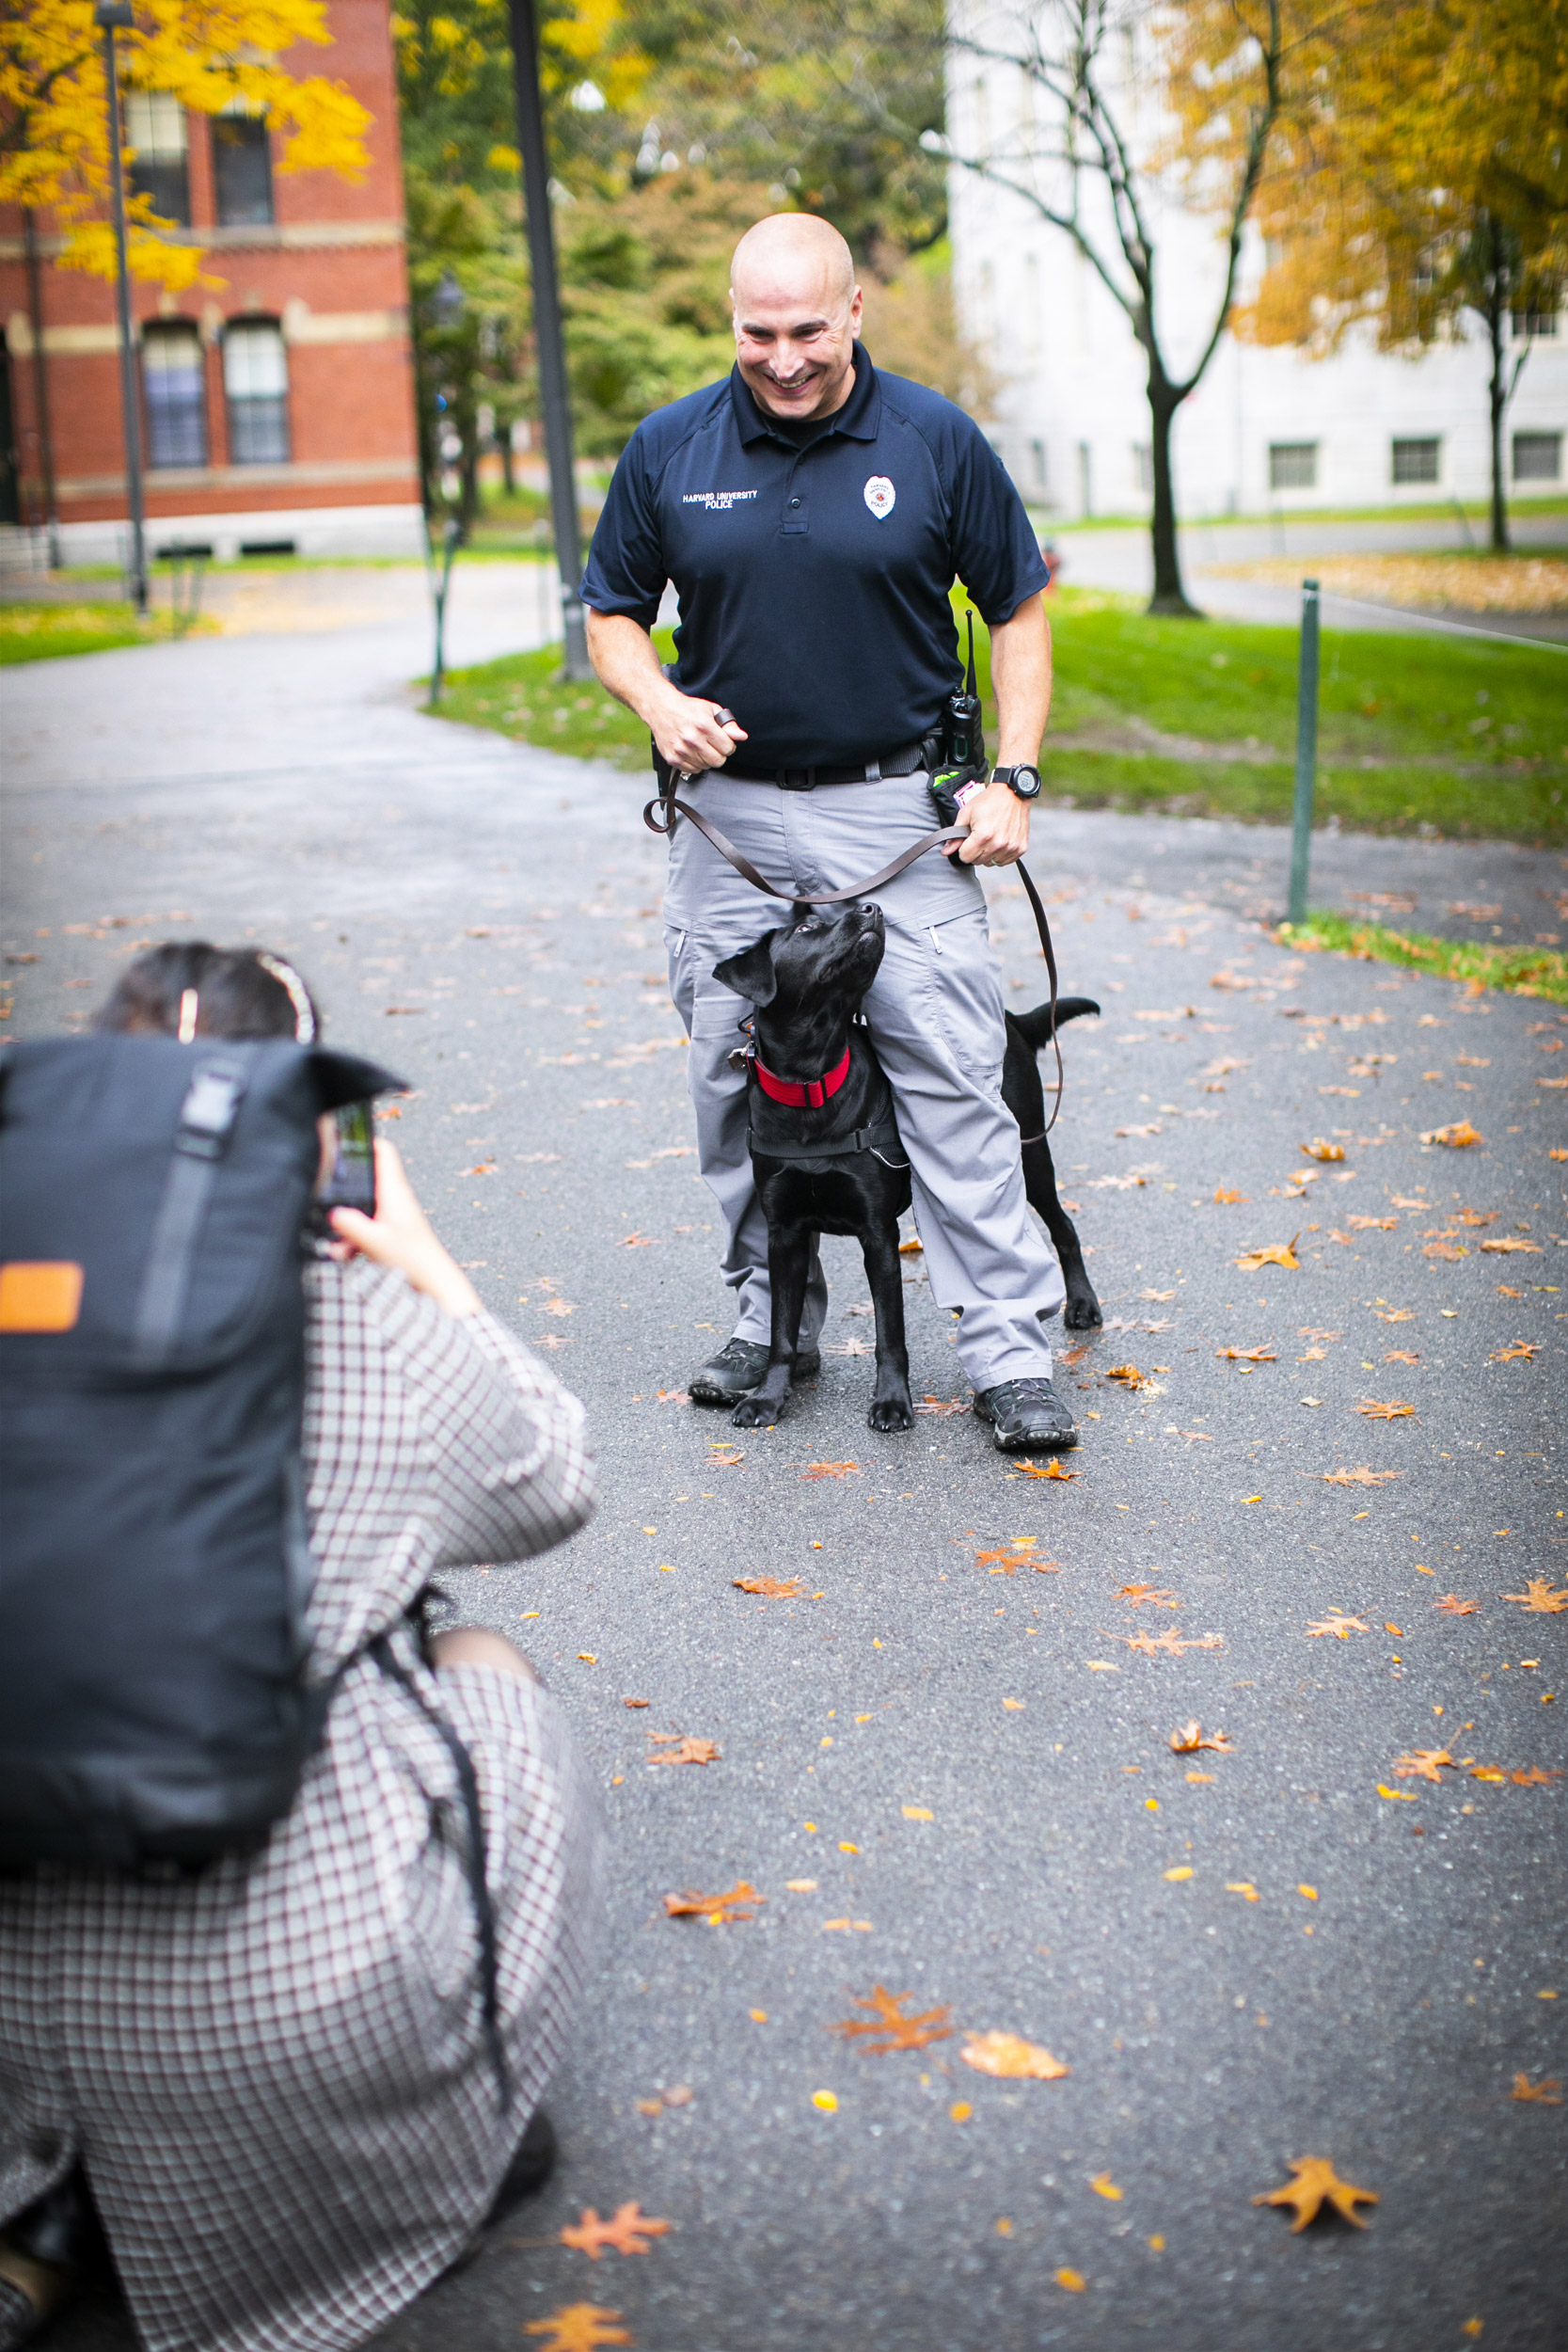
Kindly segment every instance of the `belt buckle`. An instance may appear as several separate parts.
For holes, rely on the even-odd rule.
[[[775,773],[779,789],[796,792],[815,790],[817,772],[816,768],[782,769]]]

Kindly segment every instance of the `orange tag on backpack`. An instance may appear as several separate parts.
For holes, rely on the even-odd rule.
[[[82,1265],[71,1262],[12,1262],[0,1265],[0,1332],[40,1334],[70,1331],[78,1320],[83,1282]]]

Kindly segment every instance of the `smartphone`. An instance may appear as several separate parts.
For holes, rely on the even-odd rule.
[[[327,1226],[331,1210],[341,1205],[373,1217],[376,1202],[372,1104],[369,1102],[359,1102],[341,1107],[334,1115],[336,1148],[332,1171],[317,1203],[319,1221]]]

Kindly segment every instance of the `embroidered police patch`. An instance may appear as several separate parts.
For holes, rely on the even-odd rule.
[[[873,476],[866,481],[863,491],[864,501],[875,517],[883,520],[894,508],[896,494],[894,484],[886,476]]]

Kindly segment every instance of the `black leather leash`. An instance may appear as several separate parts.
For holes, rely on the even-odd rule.
[[[741,877],[762,893],[795,906],[827,905],[854,899],[889,882],[935,847],[967,837],[969,827],[958,825],[935,829],[913,843],[879,872],[850,886],[812,895],[784,889],[767,880],[751,860],[694,807],[675,795],[673,776],[669,788],[662,784],[657,797],[644,805],[643,819],[649,830],[666,836],[673,830],[676,814],[686,817]],[[1019,860],[1015,866],[1032,907],[1050,979],[1052,1039],[1056,1063],[1055,1096],[1052,1115],[1040,1136],[1021,1139],[1024,1145],[1038,1142],[1051,1132],[1059,1114],[1065,1076],[1055,1023],[1058,985],[1056,962],[1045,908],[1026,866]]]

